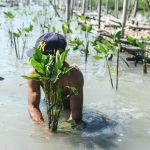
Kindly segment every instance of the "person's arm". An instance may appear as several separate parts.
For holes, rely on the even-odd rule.
[[[72,81],[73,85],[71,86],[74,86],[78,91],[78,95],[75,95],[70,98],[70,108],[71,110],[70,119],[76,120],[74,121],[78,122],[82,121],[82,116],[83,100],[83,87],[84,81],[82,73],[78,70],[77,72],[75,71],[73,76],[74,76],[72,80],[74,81]]]
[[[41,95],[40,86],[40,82],[35,80],[28,80],[28,110],[30,115],[33,120],[40,124],[43,124],[44,120],[41,112],[39,107]],[[35,73],[33,69],[30,69],[29,72],[29,74],[31,74]]]

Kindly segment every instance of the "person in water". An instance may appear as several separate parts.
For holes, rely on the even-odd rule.
[[[63,91],[63,95],[67,95],[68,94],[68,90],[65,88],[66,86],[75,87],[78,91],[78,95],[74,95],[70,97],[70,100],[64,103],[64,106],[65,108],[70,110],[69,120],[73,120],[77,123],[79,123],[82,121],[82,117],[83,97],[83,88],[84,80],[82,72],[79,70],[80,69],[76,67],[72,69],[69,74],[65,75],[61,76],[63,77],[59,80],[60,87],[61,87]],[[32,80],[28,80],[28,110],[30,115],[33,120],[39,124],[43,124],[45,122],[44,121],[39,105],[40,105],[41,95],[41,88],[42,84],[40,81]],[[51,33],[46,33],[39,37],[36,42],[35,47],[37,47],[41,50],[44,55],[54,54],[55,50],[60,50],[60,52],[65,51],[67,44],[66,40],[61,34],[50,32]],[[31,58],[34,54],[34,49],[30,49],[32,50],[27,51],[27,56],[29,56]],[[35,72],[34,68],[30,68],[29,70],[29,74],[34,74]],[[69,66],[69,64],[66,60],[64,63],[65,66]]]

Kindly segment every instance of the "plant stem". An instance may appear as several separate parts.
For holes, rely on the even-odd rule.
[[[108,70],[111,83],[112,88],[114,88],[113,84],[112,75],[111,77],[110,67],[107,59],[106,59]]]
[[[116,90],[118,90],[118,82],[119,70],[119,60],[120,48],[120,44],[117,52],[117,68],[116,81]]]
[[[18,55],[17,47],[16,42],[15,36],[13,36],[14,43],[16,55],[17,59],[19,58]]]

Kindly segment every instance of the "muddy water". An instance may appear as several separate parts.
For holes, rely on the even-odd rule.
[[[83,130],[68,134],[59,133],[56,135],[52,135],[48,134],[45,128],[40,127],[32,121],[29,117],[27,109],[27,89],[26,80],[20,77],[22,75],[26,73],[29,67],[28,63],[28,58],[25,57],[23,61],[16,61],[14,50],[10,48],[9,39],[7,33],[7,26],[1,26],[0,29],[1,40],[0,49],[0,76],[4,76],[5,80],[0,82],[0,150],[9,150],[13,149],[18,150],[24,150],[28,149],[35,150],[49,150],[53,149],[58,150],[60,149],[65,150],[104,150],[102,149],[111,150],[142,150],[140,149],[149,150],[150,148],[150,127],[149,129],[150,121],[150,85],[150,74],[144,75],[142,72],[142,66],[138,65],[135,69],[134,64],[130,63],[130,69],[122,62],[120,63],[119,84],[119,90],[117,91],[111,88],[107,71],[104,67],[104,61],[95,61],[89,58],[85,68],[84,56],[78,52],[71,52],[68,59],[77,64],[82,71],[84,75],[85,82],[84,87],[84,119],[87,123],[87,127]],[[29,37],[27,49],[33,46],[36,38],[41,34],[38,28]],[[14,22],[14,26],[20,27],[22,24],[22,19],[29,23],[30,17],[19,17],[18,10],[16,12],[17,16],[21,20],[16,19]],[[46,121],[47,116],[45,110],[45,106],[42,100],[40,106]],[[6,10],[1,10],[1,14],[2,22],[5,23],[2,12]],[[113,65],[116,64],[114,56],[113,61]],[[115,74],[113,74],[113,79],[115,83]],[[60,25],[55,20],[57,27]]]

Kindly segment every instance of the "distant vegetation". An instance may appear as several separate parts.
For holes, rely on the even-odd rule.
[[[146,6],[145,1],[141,0],[139,2],[139,9],[142,10],[146,10],[147,7]],[[109,0],[109,5],[111,9],[114,9],[115,3],[115,1],[113,0]],[[119,9],[122,9],[123,4],[123,0],[119,0]],[[93,7],[97,7],[97,0],[92,0],[92,3]],[[105,7],[106,3],[106,0],[104,1],[102,1],[102,5],[104,5]],[[131,2],[133,5],[134,1],[134,0],[132,0]],[[130,3],[130,2],[129,1],[129,3]]]

